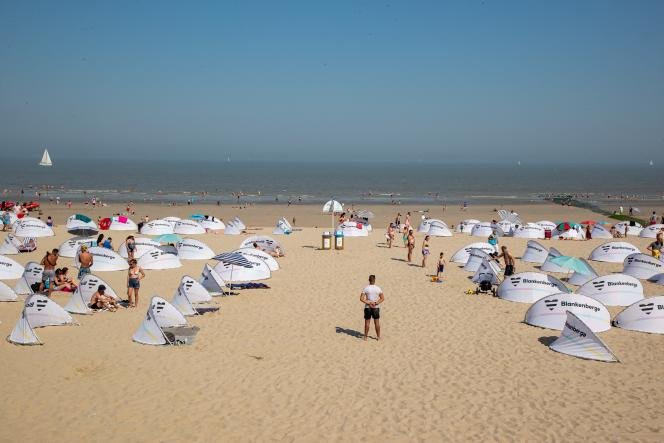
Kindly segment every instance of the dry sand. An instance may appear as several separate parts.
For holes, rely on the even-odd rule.
[[[272,289],[242,291],[239,296],[216,299],[222,311],[189,320],[202,329],[192,347],[152,347],[133,343],[130,337],[143,319],[149,296],[159,294],[170,300],[182,275],[199,276],[202,262],[185,260],[183,269],[146,272],[139,309],[75,317],[81,326],[37,328],[43,346],[19,347],[4,341],[0,346],[2,401],[0,409],[0,441],[269,441],[440,441],[444,440],[535,441],[663,441],[664,337],[613,329],[600,335],[623,362],[612,364],[581,360],[550,351],[545,343],[559,332],[536,328],[521,323],[529,305],[463,293],[474,286],[458,266],[448,265],[442,285],[428,281],[439,250],[450,256],[459,248],[478,239],[464,235],[433,239],[431,267],[425,270],[404,263],[405,247],[385,248],[384,225],[406,207],[376,206],[375,232],[369,237],[347,239],[344,251],[319,251],[321,228],[309,228],[281,238],[287,252],[269,283]],[[146,212],[155,217],[203,212],[226,218],[239,214],[249,226],[271,226],[258,232],[269,233],[278,216],[295,217],[299,226],[329,226],[329,218],[320,214],[318,206],[267,206],[251,208],[139,206],[136,220]],[[383,340],[360,340],[363,323],[359,292],[372,272],[387,296],[382,309]],[[528,221],[570,219],[578,221],[598,217],[585,210],[541,204],[514,208]],[[472,207],[467,213],[438,207],[431,214],[453,224],[464,218],[494,219],[492,207]],[[1,303],[0,308],[0,334],[8,336],[20,313],[22,303]],[[55,247],[69,237],[59,225],[56,237],[40,240],[38,252],[13,257],[22,263],[40,259],[45,249]],[[567,254],[585,257],[603,239],[584,242],[549,242]],[[218,252],[236,248],[243,237],[207,234],[199,237]],[[83,209],[45,207],[43,217],[51,213],[59,223],[75,211],[104,216],[119,209]],[[119,292],[124,293],[124,272],[100,273]],[[519,257],[527,240],[504,238],[500,241]],[[601,274],[621,270],[620,264],[592,263]],[[647,295],[662,294],[662,288],[644,282]],[[535,269],[517,260],[517,272]],[[60,293],[53,298],[64,305],[69,295]],[[629,238],[641,248],[648,244],[645,239]],[[116,249],[123,234],[114,231]],[[70,265],[71,259],[61,258],[59,265]],[[417,261],[422,236],[418,234]]]

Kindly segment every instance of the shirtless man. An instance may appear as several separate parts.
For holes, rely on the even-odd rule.
[[[92,254],[88,252],[88,248],[87,245],[82,245],[78,254],[77,260],[80,264],[78,278],[80,280],[86,275],[90,274],[91,270],[90,269],[93,264],[93,258]]]
[[[58,249],[54,249],[50,252],[47,252],[44,257],[40,263],[44,268],[42,276],[42,282],[50,281],[51,284],[55,285],[55,266],[57,265],[58,253],[59,253]]]
[[[364,330],[364,339],[366,342],[370,326],[371,320],[373,317],[377,340],[380,340],[380,310],[379,306],[384,300],[384,295],[381,288],[375,285],[375,275],[369,275],[369,285],[362,290],[360,297],[360,301],[365,304],[364,311],[364,317],[365,321]]]
[[[504,276],[510,276],[514,274],[514,269],[515,261],[512,255],[508,251],[506,246],[502,246],[501,249],[502,253],[496,257],[498,259],[502,257],[504,260],[505,268],[504,272]]]
[[[106,309],[112,312],[116,311],[118,307],[118,303],[114,298],[107,295],[105,293],[106,288],[105,285],[99,285],[96,292],[92,295],[90,303],[90,308],[102,309]]]
[[[412,260],[412,255],[415,245],[415,239],[412,228],[408,231],[407,242],[407,246],[408,250],[407,257],[407,261],[410,263]]]

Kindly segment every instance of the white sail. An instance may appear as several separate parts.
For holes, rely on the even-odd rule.
[[[41,166],[52,166],[52,161],[49,154],[47,149],[45,149],[43,155],[39,164]]]

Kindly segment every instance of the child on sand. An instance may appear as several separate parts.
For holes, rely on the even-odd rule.
[[[439,256],[439,259],[437,263],[437,267],[436,278],[440,280],[440,274],[444,272],[445,263],[444,254],[442,251]]]

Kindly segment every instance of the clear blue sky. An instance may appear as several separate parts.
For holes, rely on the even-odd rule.
[[[638,162],[664,161],[664,1],[470,1],[448,2],[362,1],[112,2],[0,1],[0,154],[39,156],[44,144],[60,156],[78,155],[109,157],[130,154],[150,158],[164,153],[175,158],[199,157],[289,159],[356,159],[469,161],[478,158],[500,161],[545,161],[552,158]]]

